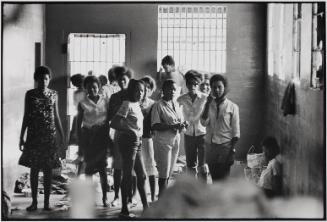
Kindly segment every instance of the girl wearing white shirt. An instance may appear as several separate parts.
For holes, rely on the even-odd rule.
[[[108,112],[108,102],[103,96],[98,94],[100,85],[98,78],[94,76],[87,76],[84,81],[84,86],[87,91],[87,96],[79,103],[78,110],[77,124],[79,142],[80,150],[79,154],[84,160],[86,164],[85,169],[85,175],[90,176],[99,171],[103,197],[102,196],[103,206],[108,207],[107,198],[107,186],[108,186],[106,170],[107,162],[107,150],[109,143],[109,135]]]
[[[143,82],[132,79],[129,83],[127,91],[127,100],[123,101],[121,106],[111,122],[111,127],[119,131],[117,141],[119,146],[122,159],[123,168],[122,191],[122,207],[120,216],[124,218],[134,217],[134,215],[129,213],[128,202],[129,195],[132,189],[132,173],[134,168],[137,178],[137,185],[143,206],[144,211],[148,206],[148,204],[145,189],[146,174],[141,153],[141,140],[143,132],[143,116],[140,105],[141,100],[144,98],[145,86]]]
[[[153,140],[154,146],[154,154],[159,176],[159,198],[167,186],[169,178],[171,175],[178,156],[180,143],[180,132],[185,129],[186,125],[183,116],[181,108],[177,102],[172,99],[175,97],[177,87],[176,83],[171,79],[167,79],[163,84],[162,91],[163,89],[163,96],[161,100],[154,104],[151,113],[151,125],[154,132]]]
[[[216,74],[211,77],[210,81],[211,93],[207,98],[204,110],[201,117],[201,122],[206,128],[207,133],[205,137],[205,146],[206,161],[209,167],[210,173],[213,181],[221,179],[229,175],[231,166],[234,162],[235,146],[240,137],[239,109],[237,105],[228,99],[226,97],[228,86],[227,80],[223,75]]]
[[[262,143],[262,147],[266,160],[268,163],[267,167],[262,171],[258,184],[264,191],[267,197],[271,198],[276,196],[281,195],[282,180],[281,178],[282,172],[281,174],[282,169],[281,160],[280,149],[276,139],[273,137],[266,137]]]

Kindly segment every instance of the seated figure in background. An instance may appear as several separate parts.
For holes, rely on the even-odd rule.
[[[264,191],[267,197],[274,197],[280,195],[281,195],[282,187],[282,179],[281,174],[282,176],[282,170],[280,150],[279,146],[276,139],[273,137],[268,137],[263,140],[262,145],[263,152],[265,156],[266,160],[268,164],[266,168],[262,171],[258,184]]]

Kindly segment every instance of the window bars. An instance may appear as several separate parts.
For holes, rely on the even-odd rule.
[[[114,65],[123,65],[125,62],[125,44],[126,38],[125,34],[97,34],[75,33],[70,33],[68,39],[68,71],[70,75],[74,74],[79,73],[86,75],[91,74],[98,76],[102,74],[107,75],[108,70]]]
[[[226,31],[227,7],[223,6],[207,5],[160,5],[158,8],[158,43],[157,66],[160,68],[161,60],[164,56],[169,55],[173,56],[177,66],[182,70],[194,69],[212,72],[226,73]]]

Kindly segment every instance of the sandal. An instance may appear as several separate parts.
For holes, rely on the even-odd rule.
[[[119,198],[116,198],[111,202],[111,206],[115,207],[118,206],[119,202]]]
[[[128,202],[128,207],[131,208],[136,207],[138,202],[136,202],[138,201],[133,198],[132,200]]]
[[[125,213],[121,212],[119,215],[119,218],[125,219],[132,218],[136,218],[136,215],[132,213]]]

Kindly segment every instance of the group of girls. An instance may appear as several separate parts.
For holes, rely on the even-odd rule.
[[[225,97],[228,87],[226,77],[217,74],[203,80],[200,73],[193,70],[188,71],[185,76],[187,92],[181,95],[184,83],[175,81],[174,66],[172,58],[163,58],[163,66],[165,70],[165,76],[159,86],[159,100],[155,101],[149,98],[155,90],[156,83],[151,77],[147,76],[139,80],[132,79],[133,72],[128,68],[121,66],[113,67],[110,71],[121,90],[115,92],[111,89],[104,93],[103,85],[97,77],[91,75],[86,77],[83,82],[85,94],[78,99],[78,112],[76,120],[79,149],[79,155],[85,164],[85,174],[89,176],[99,172],[103,195],[102,200],[104,206],[108,206],[107,197],[107,188],[108,184],[106,171],[108,152],[108,147],[112,144],[115,197],[113,204],[118,200],[120,186],[122,207],[120,216],[125,217],[134,216],[129,213],[129,203],[133,201],[133,184],[137,186],[144,209],[148,208],[148,203],[145,188],[146,177],[148,176],[151,190],[151,201],[155,200],[156,173],[158,174],[159,198],[167,186],[179,153],[181,132],[185,132],[185,151],[188,172],[205,179],[208,172],[204,167],[207,162],[213,180],[220,179],[228,175],[233,159],[235,145],[240,136],[239,117],[238,106]],[[64,137],[58,113],[58,97],[56,91],[48,89],[51,73],[47,67],[38,67],[35,72],[34,77],[38,84],[37,88],[26,92],[25,111],[20,143],[23,153],[20,159],[20,164],[31,168],[32,204],[26,209],[30,211],[37,209],[37,176],[40,169],[44,171],[45,199],[44,209],[50,209],[49,204],[51,177],[51,169],[59,166],[60,162],[56,152],[58,145],[56,139],[56,128],[64,142]],[[23,135],[28,128],[26,143]],[[204,91],[200,92],[198,86],[202,84]],[[109,143],[111,134],[113,143]],[[209,94],[208,84],[212,92]]]

